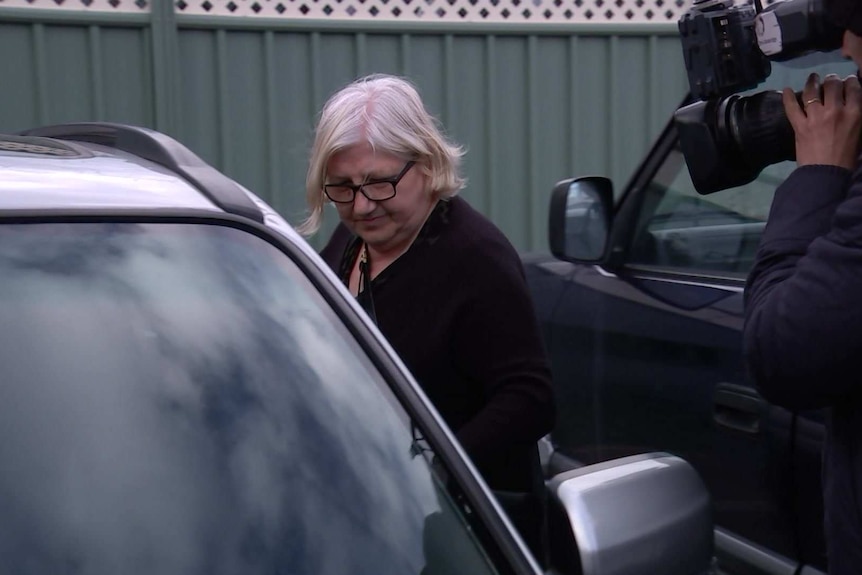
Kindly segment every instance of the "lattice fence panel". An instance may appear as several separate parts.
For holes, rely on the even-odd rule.
[[[129,13],[144,13],[150,11],[151,0],[0,0],[0,7],[50,9],[72,11],[124,12]]]
[[[48,9],[70,11],[149,13],[153,1],[172,1],[177,14],[286,19],[313,19],[355,21],[466,22],[521,23],[590,23],[594,24],[649,23],[675,23],[691,4],[692,0],[0,0],[0,7]],[[782,0],[765,0],[765,6]],[[752,0],[734,0],[751,4]]]
[[[529,23],[552,22],[560,23],[581,22],[586,23],[675,22],[690,4],[690,0],[381,0],[178,0],[175,4],[178,13],[253,17],[409,21],[444,22],[496,22]]]
[[[440,22],[551,23],[674,23],[690,4],[691,0],[157,0],[173,2],[177,14],[294,19],[369,20]],[[0,7],[33,8],[75,11],[128,12],[137,13],[150,11],[153,0],[0,0]]]

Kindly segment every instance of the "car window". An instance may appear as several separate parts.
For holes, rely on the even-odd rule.
[[[628,263],[692,272],[725,275],[729,277],[743,277],[752,264],[768,214],[775,188],[795,167],[794,162],[784,162],[767,167],[754,181],[746,185],[701,196],[694,188],[681,153],[677,147],[667,157],[662,167],[645,190]]]
[[[680,272],[738,279],[744,278],[752,266],[776,188],[795,168],[795,162],[788,161],[768,166],[749,184],[701,196],[695,189],[679,147],[675,147],[664,159],[655,175],[644,189],[627,260],[629,264]],[[813,71],[819,72],[822,77],[831,72],[845,75],[855,73],[851,63],[831,62],[802,69],[773,63],[773,73],[765,84],[748,93],[788,86],[801,87],[806,76]]]
[[[256,236],[225,226],[182,224],[77,224],[21,224],[0,226],[0,356],[0,456],[4,463],[0,484],[0,573],[162,574],[401,574],[496,573],[465,516],[432,468],[429,448],[417,449],[417,431],[369,358],[302,272],[283,252]]]

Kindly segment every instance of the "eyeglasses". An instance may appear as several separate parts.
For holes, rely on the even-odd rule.
[[[392,178],[370,181],[361,184],[355,185],[345,183],[339,184],[327,184],[323,186],[325,195],[332,201],[336,203],[352,203],[355,199],[356,192],[361,192],[368,200],[377,202],[390,199],[396,195],[396,186],[407,173],[415,163],[415,161],[408,161],[404,167],[398,175]]]

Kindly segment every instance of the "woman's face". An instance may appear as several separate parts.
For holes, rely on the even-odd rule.
[[[418,233],[436,201],[428,186],[428,178],[424,175],[422,165],[417,163],[406,171],[397,185],[395,197],[380,201],[372,201],[360,192],[356,192],[353,203],[335,203],[341,220],[350,230],[378,252],[398,255],[408,248]],[[399,175],[408,163],[404,158],[383,152],[374,152],[369,144],[358,144],[333,155],[328,161],[325,184],[358,184],[380,180],[392,179]]]

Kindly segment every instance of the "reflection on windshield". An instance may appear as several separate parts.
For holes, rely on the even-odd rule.
[[[256,237],[234,229],[200,225],[51,225],[2,226],[0,232],[0,364],[4,367],[0,391],[0,455],[5,465],[0,480],[0,573],[150,574],[229,573],[352,574],[429,573],[427,518],[443,516],[450,540],[465,549],[466,572],[488,572],[488,565],[435,482],[423,457],[412,457],[409,425],[380,377],[318,294],[284,254]]]

